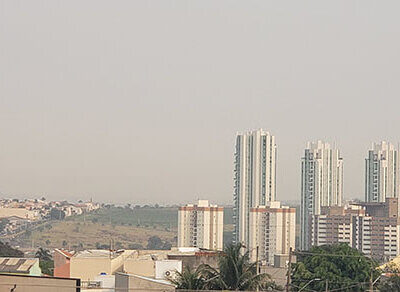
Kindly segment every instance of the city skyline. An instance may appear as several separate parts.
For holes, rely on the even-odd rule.
[[[300,159],[306,141],[322,140],[337,143],[346,162],[344,197],[364,199],[365,157],[372,142],[385,140],[394,143],[400,141],[399,131],[400,117],[398,113],[400,88],[398,49],[400,45],[397,35],[400,21],[396,14],[400,4],[380,5],[367,0],[362,5],[345,1],[297,3],[246,1],[208,1],[168,3],[122,2],[117,4],[102,0],[79,2],[73,0],[61,3],[44,3],[3,1],[0,11],[0,146],[0,195],[8,197],[45,197],[51,199],[85,200],[91,197],[96,201],[120,203],[188,203],[202,197],[212,198],[215,204],[231,204],[235,132],[241,130],[263,128],[275,134],[278,149],[276,198],[281,201],[300,200]]]

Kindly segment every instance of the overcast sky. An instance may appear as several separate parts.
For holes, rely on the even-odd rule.
[[[200,198],[207,198],[216,203],[231,203],[233,188],[233,157],[236,132],[259,128],[266,129],[276,136],[278,154],[277,199],[282,200],[300,200],[300,161],[307,141],[321,139],[338,145],[344,159],[345,197],[364,197],[364,158],[372,142],[384,139],[399,143],[400,101],[400,32],[399,1],[205,1],[130,1],[49,1],[0,1],[0,197],[37,197],[43,195],[51,199],[86,199],[91,197],[98,201],[122,203],[185,203]]]

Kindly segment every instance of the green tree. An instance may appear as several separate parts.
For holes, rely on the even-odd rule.
[[[151,236],[150,238],[149,236],[147,247],[145,247],[149,250],[168,250],[170,249],[172,245],[168,242],[167,241],[163,241],[157,236]]]
[[[249,251],[243,252],[244,246],[240,243],[238,244],[231,244],[226,246],[218,261],[218,268],[216,269],[209,266],[204,266],[204,270],[202,272],[207,282],[206,289],[219,290],[260,290],[273,289],[277,290],[281,287],[276,286],[267,273],[259,274],[257,271],[257,267],[255,262],[250,262],[249,257]]]
[[[35,258],[39,258],[39,265],[41,269],[43,274],[49,275],[53,275],[54,263],[52,259],[52,257],[49,251],[49,250],[43,248],[39,248],[35,254]]]
[[[52,258],[50,254],[49,250],[45,249],[41,247],[42,248],[39,248],[35,254],[35,258],[36,257],[43,261],[50,261]]]
[[[318,291],[325,291],[327,282],[330,290],[337,289],[341,289],[341,291],[364,291],[368,286],[372,273],[373,279],[379,278],[379,271],[376,270],[376,263],[372,260],[366,257],[356,249],[351,248],[348,244],[325,245],[311,248],[309,252],[298,255],[297,263],[292,265],[292,282],[294,291],[303,288],[311,280],[315,280],[308,284],[307,289]]]
[[[133,244],[129,244],[128,247],[129,249],[134,250],[142,250],[143,248],[144,247],[140,244],[136,243],[131,243]]]
[[[50,211],[50,219],[53,220],[63,220],[65,217],[65,212],[61,210],[54,208],[53,207]]]
[[[54,262],[51,260],[47,261],[39,261],[39,265],[41,269],[42,273],[48,275],[53,276],[54,268]]]

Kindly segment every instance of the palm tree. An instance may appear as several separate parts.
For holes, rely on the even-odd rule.
[[[206,279],[206,285],[207,289],[224,290],[257,290],[255,289],[264,290],[270,288],[270,287],[276,289],[277,287],[268,274],[257,274],[257,263],[251,263],[249,259],[249,252],[242,253],[243,245],[240,243],[236,244],[227,245],[219,259],[218,264],[218,269],[215,269],[209,266],[202,268],[202,273]]]
[[[51,261],[51,256],[49,250],[43,248],[39,248],[37,252],[35,253],[35,257],[39,258],[42,261]]]
[[[176,272],[174,277],[168,277],[168,280],[175,285],[177,289],[192,290],[204,290],[206,287],[206,280],[203,275],[202,266],[199,266],[196,270],[192,270],[189,266],[184,268],[182,272]]]

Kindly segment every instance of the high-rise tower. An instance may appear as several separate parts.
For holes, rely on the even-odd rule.
[[[223,208],[216,205],[210,205],[208,200],[199,200],[197,205],[191,204],[180,207],[178,213],[178,247],[195,247],[216,250],[223,250]]]
[[[300,246],[301,250],[308,250],[311,246],[311,234],[310,232],[312,216],[321,214],[321,206],[341,206],[343,199],[343,161],[340,155],[340,151],[321,141],[314,143],[308,143],[302,162],[301,185],[301,208],[300,221],[301,225]]]
[[[237,133],[236,143],[234,177],[234,219],[235,225],[234,236],[235,242],[241,242],[248,246],[249,242],[249,223],[250,209],[263,205],[271,201],[275,201],[276,191],[276,152],[275,137],[261,129],[243,133]]]
[[[384,141],[380,143],[374,143],[368,153],[368,157],[366,159],[365,182],[365,200],[368,202],[384,202],[386,198],[399,197],[399,163],[398,150],[391,144]]]

